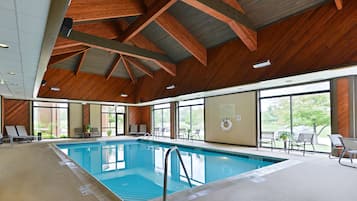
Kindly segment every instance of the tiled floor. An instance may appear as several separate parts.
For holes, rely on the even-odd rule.
[[[281,158],[288,158],[289,160],[279,165],[265,168],[261,170],[225,180],[198,187],[191,190],[177,193],[169,196],[169,200],[175,200],[179,201],[193,200],[197,201],[206,200],[258,201],[262,200],[267,201],[320,201],[338,200],[349,201],[356,200],[354,193],[357,186],[357,169],[340,166],[336,159],[328,159],[327,155],[307,153],[304,158],[300,152],[293,152],[288,154],[283,151],[266,149],[260,149],[209,143],[146,137],[148,139],[218,149],[234,152],[241,152]],[[0,200],[38,201],[57,200],[75,201],[88,200],[118,200],[115,196],[70,161],[61,155],[58,156],[50,145],[50,141],[40,143],[18,144],[11,145],[7,144],[0,145]],[[131,137],[120,137],[120,139],[128,139]],[[349,163],[347,159],[343,162]],[[102,138],[96,140],[106,140]]]

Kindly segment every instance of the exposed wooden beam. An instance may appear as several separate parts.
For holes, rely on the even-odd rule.
[[[58,55],[57,56],[53,56],[51,57],[49,62],[48,65],[49,66],[60,62],[69,58],[80,54],[84,52],[85,50],[82,51],[74,52]]]
[[[136,78],[129,65],[125,58],[122,57],[122,61],[125,68],[129,76],[132,81],[133,84],[135,84],[137,80],[136,79]]]
[[[144,15],[141,16],[132,23],[129,26],[122,34],[119,38],[119,41],[124,42],[126,42],[133,38],[134,36],[140,32],[147,26],[152,22],[159,16],[174,4],[177,0],[157,0]]]
[[[229,5],[239,11],[244,14],[245,12],[241,6],[237,1],[238,0],[222,0],[223,2]]]
[[[64,33],[61,33],[63,37],[67,37],[69,39],[79,41],[86,45],[90,47],[94,47],[100,49],[111,52],[115,52],[119,54],[122,54],[143,59],[150,60],[155,61],[153,60],[158,60],[166,62],[172,63],[171,59],[165,55],[140,48],[125,44],[112,40],[99,37],[81,32],[75,31],[76,30],[71,30],[69,35],[65,35]]]
[[[338,10],[341,10],[343,7],[343,0],[334,0],[336,6]]]
[[[135,46],[150,50],[156,52],[162,53],[165,54],[164,51],[159,48],[153,43],[144,36],[140,33],[136,35],[131,39],[130,40]],[[174,64],[168,63],[157,60],[152,61],[171,75],[174,76],[176,76],[176,65]],[[121,24],[122,28],[126,29],[128,27],[128,23],[127,22],[123,20],[119,20],[119,21]]]
[[[254,27],[250,21],[247,17],[237,10],[237,6],[231,7],[233,2],[225,1],[225,2],[214,0],[181,0],[191,6],[207,14],[212,16],[221,21],[227,23],[248,48],[249,50],[254,51],[257,49],[257,35]]]
[[[70,5],[69,9],[67,11],[66,17],[73,18],[74,22],[79,22],[105,19],[132,16],[136,16],[145,13],[145,7],[144,3],[140,0],[73,0]]]
[[[83,45],[77,45],[79,46],[75,46],[66,48],[57,49],[52,51],[52,56],[56,56],[58,55],[70,53],[75,52],[86,50],[90,47],[88,47]]]
[[[205,66],[207,65],[207,52],[205,47],[186,29],[176,18],[172,16],[167,12],[164,13],[163,13],[156,19],[156,23],[162,28],[172,37]]]
[[[79,62],[77,66],[75,72],[76,77],[80,71],[80,69],[82,66],[84,62],[87,52],[87,50],[85,50],[82,54]]]
[[[118,53],[110,68],[106,74],[106,80],[108,80],[115,71],[117,68],[119,64],[122,59],[122,58]]]
[[[144,65],[139,61],[136,59],[131,57],[125,56],[124,55],[125,60],[129,62],[138,69],[142,72],[149,76],[149,77],[153,78],[154,76],[154,74]]]
[[[90,23],[73,25],[74,30],[101,37],[109,39],[114,39],[118,37],[121,30],[118,27],[119,22],[113,21],[101,21],[103,22]],[[81,42],[67,39],[62,37],[58,37],[55,45],[54,50],[81,45]]]

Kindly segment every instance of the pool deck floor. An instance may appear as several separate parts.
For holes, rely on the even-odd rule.
[[[328,159],[327,154],[307,153],[304,158],[301,152],[295,151],[288,154],[281,150],[260,149],[220,144],[147,137],[147,139],[203,147],[207,147],[235,152],[239,152],[290,159],[275,166],[264,168],[255,172],[234,178],[205,185],[186,191],[177,193],[169,196],[167,200],[184,201],[192,200],[197,201],[209,200],[214,201],[305,201],[334,201],[338,200],[349,201],[356,200],[355,190],[357,189],[357,168],[346,167],[339,165],[337,159]],[[0,144],[0,200],[9,201],[95,201],[120,200],[109,191],[71,162],[58,155],[50,145],[53,141],[39,142],[19,144]],[[112,137],[109,139],[133,139],[130,137]],[[344,159],[343,163],[350,164],[349,159]]]

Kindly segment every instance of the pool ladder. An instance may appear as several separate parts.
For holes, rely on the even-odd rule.
[[[167,162],[168,164],[168,158],[171,152],[176,151],[177,154],[184,171],[189,184],[192,189],[192,185],[189,177],[184,164],[179,150],[177,146],[172,146],[166,153],[165,158],[164,175],[164,180],[163,197],[163,201],[166,201],[167,193],[167,172],[168,167]]]

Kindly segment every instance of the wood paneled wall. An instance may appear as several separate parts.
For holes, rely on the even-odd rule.
[[[147,131],[150,132],[151,130],[151,113],[150,106],[145,106],[139,107],[129,106],[128,109],[128,113],[129,125],[132,124],[146,124],[147,128]]]
[[[50,98],[57,98],[77,100],[109,101],[128,102],[132,102],[135,100],[134,93],[134,86],[129,79],[124,79],[120,78],[112,77],[107,81],[104,76],[82,72],[76,76],[74,75],[73,71],[62,69],[52,68],[48,68],[43,79],[47,81],[46,86],[41,87],[39,91],[39,97]],[[60,92],[51,91],[49,87],[60,87]],[[129,95],[126,99],[120,96],[121,93],[125,93]]]
[[[83,118],[83,126],[90,124],[90,106],[89,104],[85,104],[83,105],[82,106],[83,116],[82,120]]]
[[[7,135],[6,131],[5,126],[10,125],[21,125],[25,126],[26,130],[27,130],[28,134],[31,134],[30,129],[30,118],[31,120],[30,111],[30,101],[22,100],[4,99],[4,103],[3,101],[4,107],[4,125],[3,132],[4,130],[4,135]]]
[[[336,95],[335,99],[336,103],[336,110],[335,114],[337,118],[337,129],[338,133],[345,137],[349,137],[350,135],[350,121],[351,123],[350,116],[351,107],[350,102],[350,79],[347,77],[343,78],[336,79]]]
[[[258,51],[250,52],[239,39],[232,40],[222,45],[208,50],[208,65],[204,66],[194,58],[189,58],[179,63],[177,67],[177,74],[175,78],[161,70],[154,73],[154,81],[148,77],[144,77],[138,80],[136,96],[138,102],[202,91],[257,82],[258,81],[271,79],[345,66],[346,65],[357,63],[357,28],[356,24],[357,12],[357,5],[355,1],[345,1],[343,10],[338,11],[333,2],[292,17],[262,29],[258,33]],[[267,68],[253,69],[252,66],[255,63],[269,59],[273,64]],[[165,86],[175,83],[176,87],[174,90],[165,90]]]

